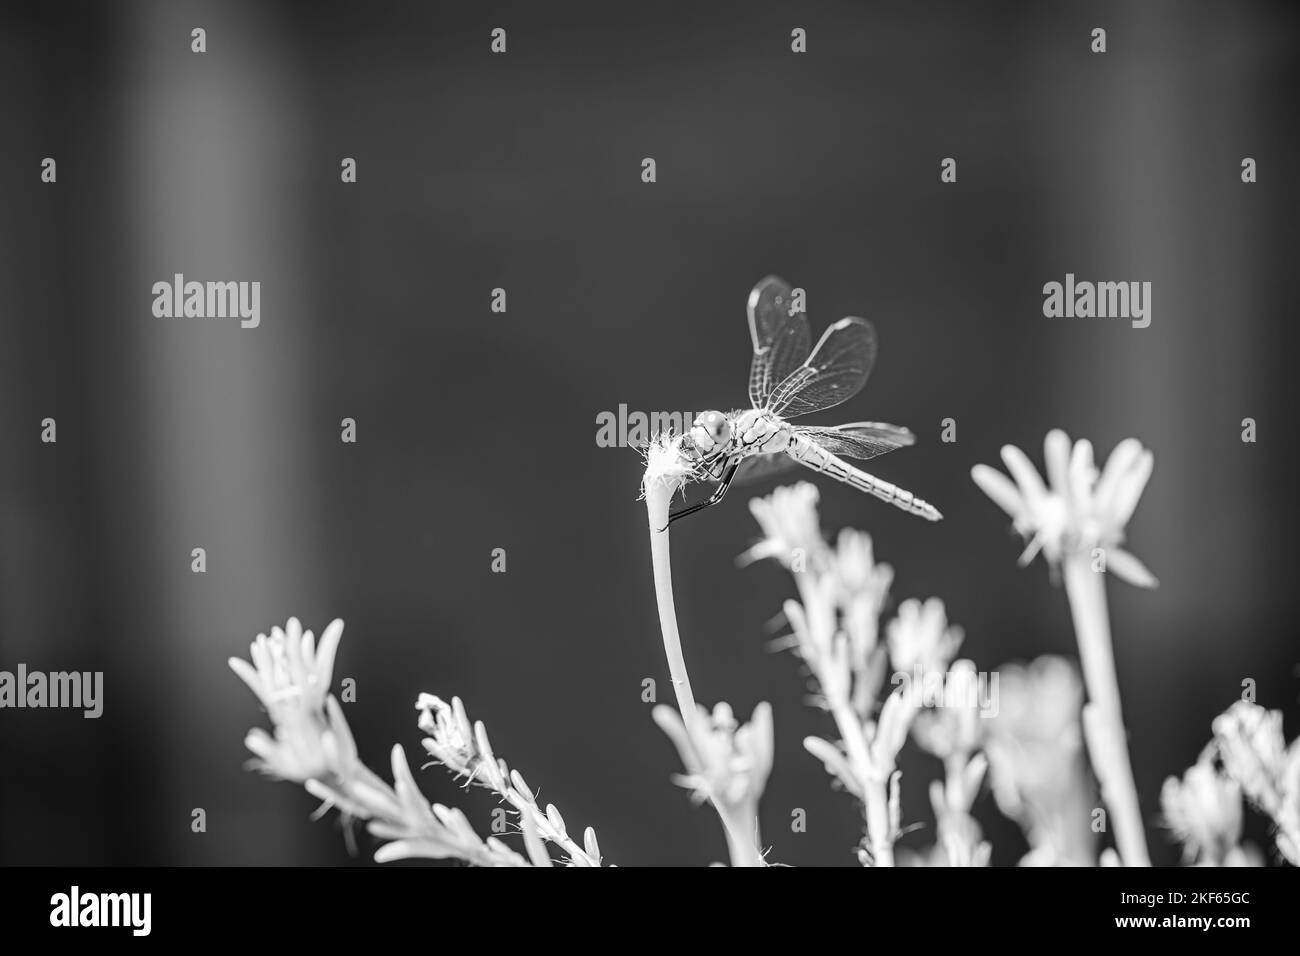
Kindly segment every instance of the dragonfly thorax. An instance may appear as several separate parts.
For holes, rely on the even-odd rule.
[[[732,421],[732,436],[737,450],[745,455],[785,451],[789,443],[788,426],[778,417],[763,409],[750,409],[733,416]]]

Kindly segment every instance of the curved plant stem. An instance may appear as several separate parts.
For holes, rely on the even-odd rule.
[[[664,648],[679,710],[689,739],[703,740],[699,726],[701,718],[692,690],[685,662],[676,616],[672,585],[669,533],[667,529],[670,507],[675,485],[664,480],[646,481],[645,492],[656,597]],[[746,819],[744,814],[734,812],[717,799],[712,799],[713,804],[718,813],[725,830],[732,866],[761,866],[765,865],[756,841],[757,819]]]
[[[674,489],[666,481],[647,482],[645,501],[647,508],[654,579],[659,617],[665,652],[680,713],[688,731],[693,731],[699,716],[684,658],[676,617],[671,575],[670,542],[667,526],[670,505]]]
[[[1077,638],[1089,703],[1084,711],[1084,728],[1090,756],[1106,803],[1114,819],[1116,846],[1124,867],[1148,867],[1150,863],[1137,793],[1127,749],[1108,615],[1104,575],[1093,570],[1087,553],[1069,554],[1063,560],[1064,580]]]

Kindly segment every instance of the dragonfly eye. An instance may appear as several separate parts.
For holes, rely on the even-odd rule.
[[[715,447],[726,444],[731,439],[731,428],[726,416],[716,411],[709,411],[701,414],[696,421],[696,426],[704,431]]]

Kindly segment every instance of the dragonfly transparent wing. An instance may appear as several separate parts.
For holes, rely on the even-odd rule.
[[[773,453],[753,455],[743,459],[736,473],[733,483],[739,486],[750,485],[797,468],[799,463],[783,451]]]
[[[791,418],[831,408],[853,397],[864,385],[872,369],[877,351],[877,342],[873,327],[863,318],[849,317],[840,320],[829,327],[805,362],[788,375],[771,393],[766,406],[769,411],[782,417]]]
[[[834,455],[862,460],[868,460],[915,443],[915,436],[909,429],[883,423],[860,422],[833,427],[791,426],[796,433],[814,442],[820,447]]]
[[[791,313],[792,290],[784,280],[771,275],[758,283],[751,292],[747,305],[753,352],[749,382],[749,396],[754,408],[764,408],[773,390],[792,373],[810,354],[811,332],[804,312]]]
[[[793,431],[810,439],[834,455],[864,460],[868,460],[896,449],[914,444],[916,439],[913,433],[902,427],[884,423],[858,422],[833,427],[791,426]],[[734,483],[743,486],[770,478],[795,468],[801,463],[784,451],[752,456],[743,460],[735,476]]]

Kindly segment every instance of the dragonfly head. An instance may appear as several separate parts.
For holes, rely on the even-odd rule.
[[[732,437],[731,425],[726,415],[718,411],[706,411],[697,416],[687,436],[687,444],[698,460],[708,460],[715,457],[723,451],[730,442]]]

